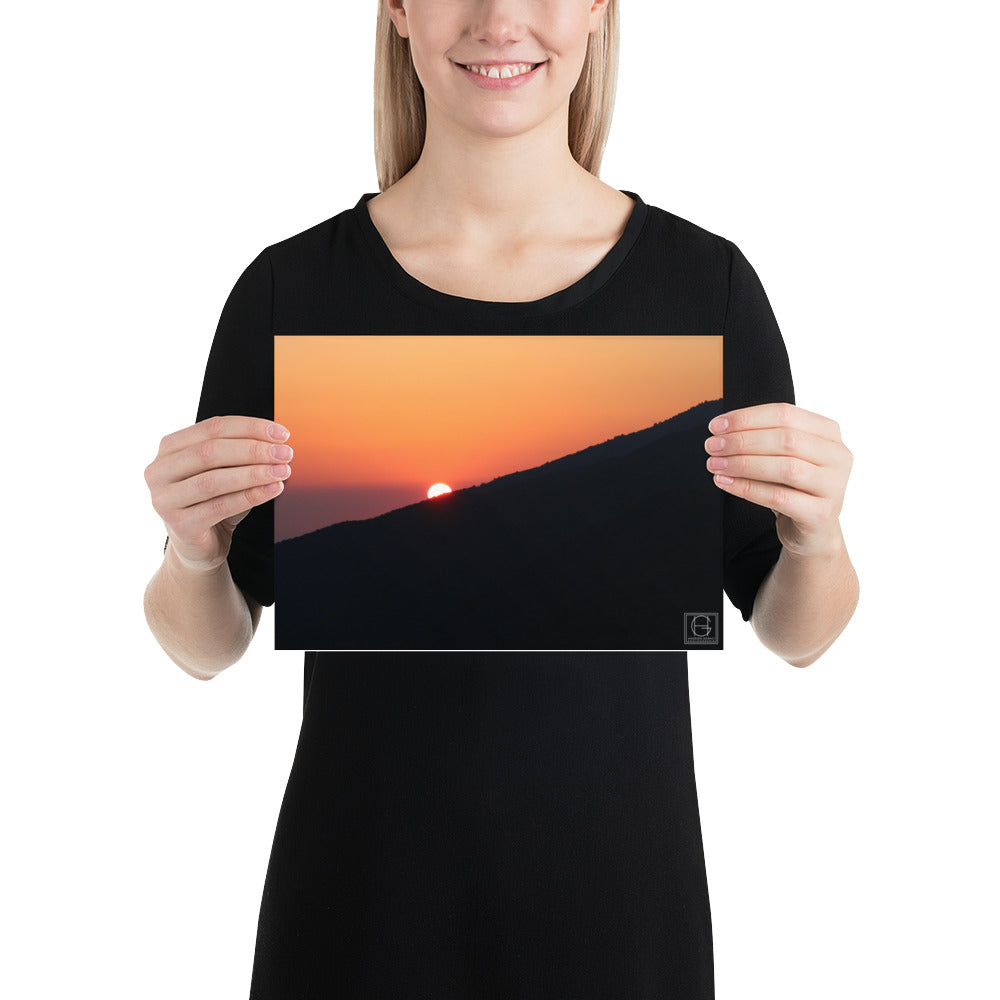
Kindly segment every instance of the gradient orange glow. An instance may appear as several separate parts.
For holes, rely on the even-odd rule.
[[[414,501],[424,498],[431,483],[446,482],[454,491],[545,462],[656,423],[701,402],[722,397],[722,336],[433,335],[429,336],[364,335],[360,336],[275,336],[275,419],[289,429],[295,454],[286,492],[353,486],[420,487]]]

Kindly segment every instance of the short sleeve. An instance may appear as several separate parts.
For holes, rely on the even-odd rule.
[[[739,249],[726,240],[731,252],[729,294],[724,330],[723,366],[724,372],[724,404],[727,411],[769,402],[795,402],[793,382],[786,348],[770,304],[757,274]],[[767,508],[724,491],[724,589],[734,606],[739,609],[745,621],[749,621],[758,587],[780,555],[781,545],[775,526],[776,515]]]
[[[273,340],[272,329],[273,277],[269,251],[265,249],[242,272],[224,304],[207,362],[196,421],[219,415],[244,415],[273,419]],[[233,532],[228,562],[234,582],[263,606],[274,604],[273,555],[274,534],[273,504],[272,500],[252,508]]]

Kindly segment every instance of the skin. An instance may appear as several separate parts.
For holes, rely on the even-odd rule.
[[[237,587],[230,574],[227,559],[233,530],[252,508],[278,495],[290,473],[292,453],[286,429],[266,419],[240,416],[213,417],[163,437],[154,460],[144,470],[154,509],[162,518],[169,537],[163,561],[146,588],[143,607],[151,631],[169,657],[194,678],[208,680],[241,658],[255,633],[262,611],[261,605]]]
[[[408,39],[414,66],[424,90],[427,118],[426,140],[416,165],[397,183],[368,202],[369,213],[390,250],[408,272],[431,287],[454,295],[496,301],[534,300],[569,285],[591,270],[621,236],[634,204],[631,199],[586,171],[572,157],[568,143],[568,103],[583,65],[589,34],[600,27],[608,0],[385,0],[385,7],[400,35]],[[546,62],[527,85],[510,91],[488,91],[474,85],[454,63],[498,60]]]
[[[431,287],[465,297],[497,301],[535,300],[567,286],[591,270],[620,238],[634,203],[575,163],[568,146],[568,104],[584,60],[588,35],[599,27],[609,0],[384,0],[398,34],[406,37],[426,98],[427,132],[420,159],[402,179],[367,203],[372,219],[393,255],[409,273]],[[166,436],[145,473],[154,509],[162,517],[170,539],[162,563],[146,589],[144,605],[150,629],[169,656],[191,676],[208,680],[242,657],[260,622],[261,606],[235,586],[225,562],[233,529],[252,507],[274,498],[292,471],[286,431],[274,438],[270,420],[228,415],[204,421]],[[790,663],[802,667],[816,660],[848,623],[857,601],[858,581],[846,553],[839,518],[852,459],[833,420],[788,404],[767,404],[726,413],[731,423],[720,452],[735,482],[717,486],[774,510],[783,551],[758,592],[751,622],[763,644]],[[498,60],[546,62],[534,80],[511,91],[490,91],[474,86],[454,63]]]
[[[706,440],[706,468],[721,489],[773,510],[783,551],[758,590],[750,622],[763,644],[794,666],[808,666],[828,649],[850,620],[859,600],[859,581],[847,553],[839,518],[854,457],[841,440],[840,427],[834,420],[783,401],[738,409],[716,416],[708,425],[714,435]]]

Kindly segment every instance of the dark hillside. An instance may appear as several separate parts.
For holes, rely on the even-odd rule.
[[[276,649],[683,649],[683,611],[722,611],[722,496],[705,467],[707,423],[722,407],[718,400],[704,403],[673,418],[536,467],[365,520],[340,523],[276,544]]]

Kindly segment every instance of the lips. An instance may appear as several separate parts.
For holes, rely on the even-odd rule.
[[[526,62],[518,63],[512,61],[501,63],[462,64],[457,62],[453,63],[471,83],[477,86],[490,90],[508,90],[520,87],[536,78],[541,68],[547,61],[535,63]]]

